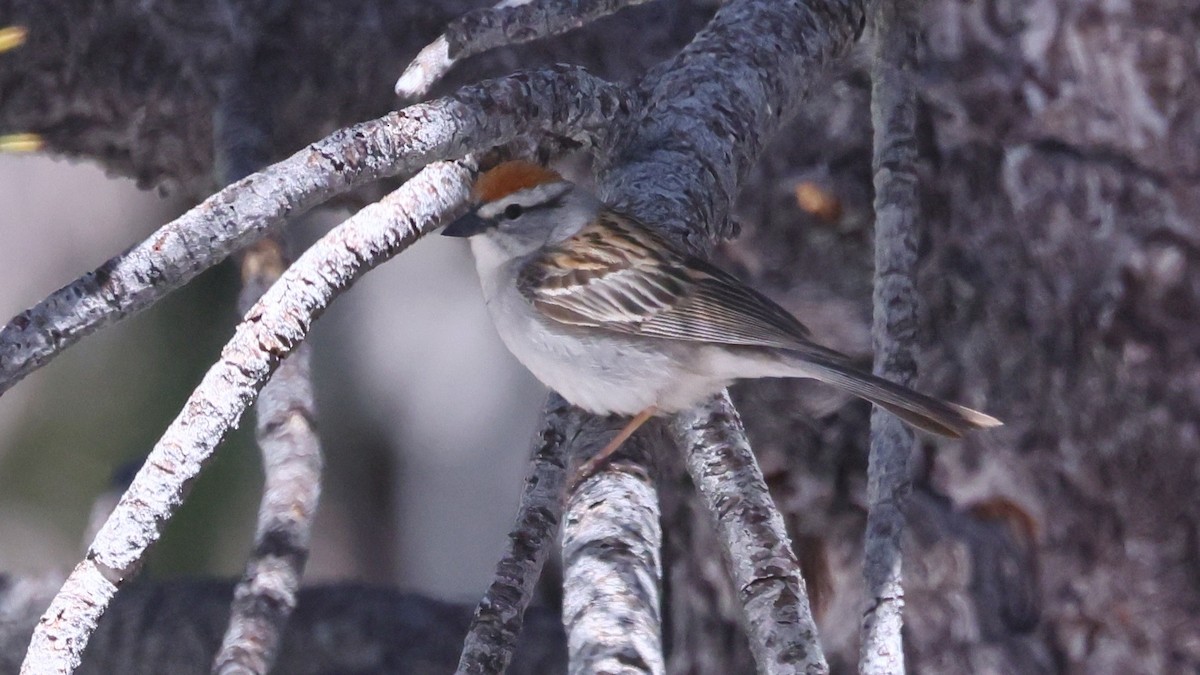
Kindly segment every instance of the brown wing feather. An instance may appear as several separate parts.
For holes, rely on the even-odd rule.
[[[522,270],[517,283],[525,296],[541,313],[560,322],[670,339],[827,351],[809,341],[809,330],[781,307],[728,274],[702,260],[681,254],[655,235],[616,216],[604,217],[530,261]]]

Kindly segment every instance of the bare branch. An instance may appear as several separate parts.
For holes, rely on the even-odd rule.
[[[915,339],[917,316],[915,282],[918,200],[916,191],[915,92],[912,78],[916,32],[913,6],[906,0],[883,0],[874,6],[875,48],[872,70],[872,113],[874,132],[875,258],[873,338],[875,374],[909,386],[916,380]],[[905,525],[903,503],[911,488],[908,465],[914,442],[913,432],[893,416],[877,408],[872,411],[867,493],[869,510],[864,543],[864,576],[867,602],[861,629],[859,673],[874,675],[902,674],[905,669],[901,628],[904,601],[901,540]]]
[[[598,182],[601,198],[700,253],[708,251],[717,238],[733,233],[728,216],[739,183],[764,146],[768,137],[779,128],[783,115],[795,109],[822,66],[847,49],[862,28],[864,1],[830,0],[819,2],[768,0],[737,0],[722,7],[709,25],[675,59],[655,69],[637,85],[645,105],[636,112],[636,124],[601,150],[598,163]],[[631,513],[638,514],[647,510],[644,494],[630,487]],[[716,408],[704,407],[689,414],[698,419],[722,413]],[[719,450],[713,447],[693,448],[700,458]],[[600,472],[595,481],[615,480],[612,470]],[[735,438],[743,435],[739,426],[727,426],[725,432]],[[580,668],[579,651],[572,646],[572,668]],[[604,504],[610,494],[602,493],[586,503]],[[645,558],[639,570],[649,567]]]
[[[264,387],[255,407],[257,438],[264,469],[263,495],[258,513],[255,542],[243,576],[235,588],[226,632],[212,664],[213,673],[266,673],[274,666],[287,624],[293,612],[309,552],[313,522],[319,498],[322,464],[321,446],[315,430],[316,410],[309,365],[310,346],[303,342],[292,356],[284,360]],[[265,75],[251,47],[238,52],[241,66],[222,83],[214,128],[216,168],[220,184],[227,184],[260,170],[270,153],[271,108],[259,83]],[[242,286],[238,306],[245,315],[269,288],[278,280],[289,262],[285,232],[270,234],[245,250],[241,256]],[[253,20],[239,12],[230,19],[242,23]]]
[[[524,132],[550,128],[569,134],[603,131],[626,106],[621,89],[573,67],[558,67],[513,75],[465,88],[450,96],[340,130],[285,160],[225,188],[133,248],[53,294],[0,329],[0,393],[86,335],[103,326],[136,313],[205,270],[295,216],[340,193],[384,177],[412,172],[430,162],[457,157],[503,143]]]
[[[221,647],[214,661],[214,672],[226,673],[243,672],[267,673],[274,664],[287,622],[296,605],[304,567],[308,557],[313,522],[319,498],[322,458],[320,445],[313,422],[314,403],[309,375],[309,346],[303,343],[276,371],[264,389],[257,403],[258,441],[264,460],[264,492],[260,507],[254,548],[242,579],[235,589],[228,627]]]
[[[313,245],[252,308],[222,353],[220,361],[211,368],[151,453],[92,545],[85,560],[76,567],[37,626],[21,673],[66,673],[76,667],[91,632],[120,584],[135,574],[147,550],[186,495],[189,486],[224,435],[235,424],[281,360],[301,343],[316,317],[363,273],[402,251],[416,239],[464,209],[469,198],[470,162],[433,163],[378,203],[366,207]]]
[[[459,674],[503,673],[507,669],[523,625],[523,617],[560,524],[566,463],[564,446],[575,433],[570,406],[558,394],[551,394],[547,403],[545,417],[520,503],[515,525],[509,536],[509,549],[498,564],[496,576],[477,609],[466,637],[457,670]]]
[[[715,522],[724,549],[729,552],[732,576],[739,591],[751,645],[761,674],[828,672],[803,579],[782,518],[773,501],[741,426],[741,421],[726,393],[721,393],[711,403],[676,416],[669,427],[674,441],[684,450],[687,468]]]
[[[422,49],[405,70],[395,85],[395,93],[406,100],[417,100],[427,95],[429,91],[455,64],[466,58],[501,46],[526,42],[571,31],[629,6],[640,5],[649,0],[504,0],[493,7],[474,10],[450,23],[444,34]]]
[[[562,538],[564,577],[563,621],[568,634],[569,672],[573,674],[611,672],[660,674],[665,672],[662,641],[660,592],[662,535],[653,477],[645,467],[653,467],[646,431],[635,434],[602,470],[582,483],[568,496]],[[604,445],[624,422],[588,416],[574,444],[576,450],[594,452]]]
[[[235,588],[229,623],[221,646],[213,662],[214,673],[267,673],[274,664],[288,619],[295,608],[304,568],[308,558],[313,523],[319,499],[323,459],[315,426],[315,403],[309,364],[311,347],[305,342],[281,364],[264,387],[256,404],[257,440],[263,460],[264,476],[263,496],[258,513],[255,544],[241,581]],[[246,312],[282,273],[286,260],[281,239],[271,235],[249,248],[242,261],[243,289],[239,304]]]

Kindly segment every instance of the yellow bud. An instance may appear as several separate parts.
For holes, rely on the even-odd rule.
[[[15,133],[17,134],[0,135],[0,153],[28,153],[40,151],[45,145],[44,140],[39,134],[33,133]]]
[[[13,25],[0,28],[0,53],[20,47],[26,40],[28,32],[27,28]]]

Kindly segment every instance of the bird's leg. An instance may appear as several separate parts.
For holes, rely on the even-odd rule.
[[[607,445],[581,465],[576,472],[570,486],[572,490],[602,467],[630,436],[656,413],[657,407],[652,405],[634,416],[616,435]]]

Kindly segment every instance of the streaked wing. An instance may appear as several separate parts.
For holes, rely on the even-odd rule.
[[[697,258],[683,256],[658,237],[615,216],[606,216],[527,263],[518,277],[518,287],[535,308],[548,317],[566,324],[597,327],[620,332],[680,340],[821,350],[808,340],[809,331],[785,310],[725,272]]]
[[[634,329],[678,304],[689,292],[692,282],[682,259],[658,245],[649,233],[633,229],[617,218],[601,218],[563,242],[552,247],[526,264],[518,275],[518,287],[526,298],[546,316],[568,324],[627,329]]]

